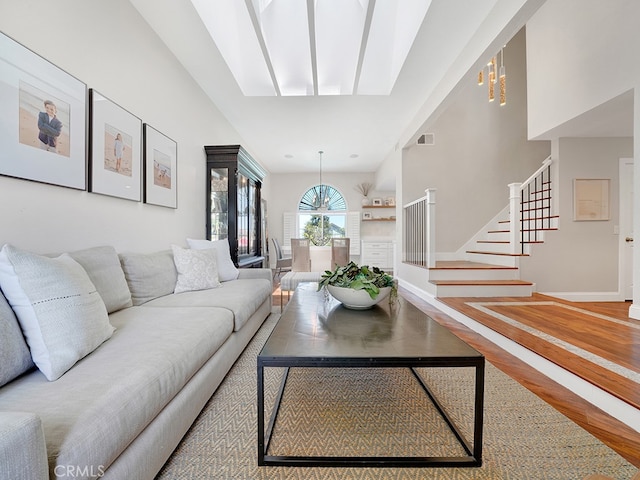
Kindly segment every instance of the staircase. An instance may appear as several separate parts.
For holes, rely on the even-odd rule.
[[[524,183],[511,185],[510,204],[492,220],[457,253],[459,260],[447,261],[436,261],[434,266],[429,266],[429,291],[437,297],[530,297],[535,289],[532,282],[520,279],[519,258],[531,255],[531,245],[544,243],[544,233],[558,229],[558,216],[552,214],[551,158],[547,158],[540,169]]]

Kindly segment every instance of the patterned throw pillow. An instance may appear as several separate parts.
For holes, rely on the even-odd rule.
[[[218,287],[220,284],[218,277],[217,262],[217,252],[213,249],[197,250],[185,249],[176,245],[172,245],[174,261],[178,275],[174,293],[180,293],[190,291],[209,289]]]
[[[217,264],[219,279],[221,282],[238,279],[239,271],[236,267],[231,259],[229,244],[227,239],[214,241],[198,239],[193,239],[187,238],[187,242],[190,248],[195,250],[208,249],[215,249],[217,252]]]

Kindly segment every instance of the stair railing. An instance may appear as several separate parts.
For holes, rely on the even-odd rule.
[[[512,254],[525,254],[527,244],[542,242],[543,231],[552,228],[552,209],[552,181],[551,176],[553,160],[550,155],[543,163],[541,167],[535,172],[523,183],[513,183],[509,185],[510,193],[510,242]]]
[[[425,196],[403,206],[403,225],[404,235],[403,262],[409,264],[429,268],[435,267],[436,250],[435,241],[435,225],[436,189],[426,189]]]

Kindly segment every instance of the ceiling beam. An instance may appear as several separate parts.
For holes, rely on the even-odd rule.
[[[309,34],[310,54],[312,71],[313,87],[314,90],[313,95],[318,96],[319,87],[318,84],[317,57],[317,53],[315,29],[315,4],[314,0],[307,0],[307,8],[308,28]]]
[[[267,47],[263,36],[261,27],[255,10],[251,0],[245,0],[245,4],[255,32],[262,53],[270,76],[276,92],[276,96],[281,96],[281,92]]]
[[[362,37],[358,60],[352,93],[354,95],[358,94],[357,90],[361,74],[361,72],[365,54],[371,26],[373,14],[375,7],[376,0],[369,0]]]

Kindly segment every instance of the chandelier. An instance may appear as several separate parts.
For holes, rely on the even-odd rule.
[[[329,202],[328,189],[323,183],[322,174],[322,156],[323,152],[322,150],[318,152],[319,154],[319,183],[315,190],[314,195],[312,202],[312,208],[315,210],[326,210],[328,206]]]
[[[500,68],[497,67],[497,56],[492,57],[487,66],[488,100],[492,103],[495,99],[495,88],[498,83],[500,106],[506,105],[506,71],[504,65],[504,49],[500,49]],[[478,85],[484,85],[485,72],[484,67],[478,74]]]

